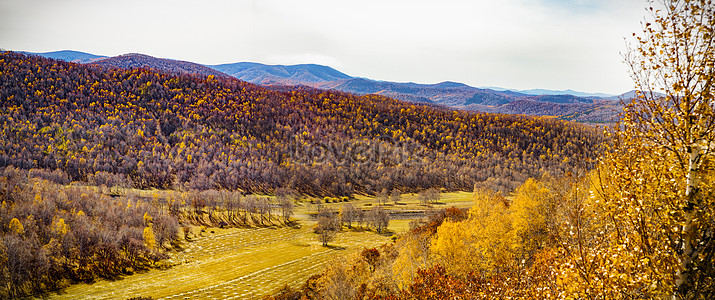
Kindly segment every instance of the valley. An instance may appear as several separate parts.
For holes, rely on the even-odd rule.
[[[293,225],[246,228],[193,228],[196,237],[184,243],[181,251],[172,251],[167,261],[170,267],[137,272],[114,280],[102,280],[89,284],[78,284],[49,295],[48,299],[76,299],[80,298],[103,299],[142,297],[151,297],[155,299],[260,299],[275,292],[285,285],[297,288],[303,285],[310,276],[317,274],[329,264],[343,256],[368,248],[377,248],[394,242],[392,237],[409,231],[409,223],[424,217],[425,210],[436,210],[446,207],[454,206],[466,209],[473,204],[473,194],[465,192],[443,193],[438,202],[428,206],[420,204],[417,193],[401,195],[399,204],[390,203],[384,206],[391,216],[390,225],[384,233],[380,234],[356,224],[353,228],[345,227],[326,248],[321,245],[312,229],[316,221],[309,215],[315,213],[317,206],[309,203],[318,199],[303,199],[297,202]],[[362,196],[350,202],[322,203],[323,207],[337,211],[346,203],[368,210],[378,202],[375,198]],[[170,195],[173,191],[155,191],[147,194]],[[418,213],[404,214],[405,210]]]
[[[4,46],[33,51],[0,50],[0,299],[261,299],[270,300],[561,299],[715,299],[715,0],[681,1],[645,1],[645,8],[629,1],[466,1],[458,2],[242,1],[106,3],[79,0],[59,3],[18,1],[0,4],[0,38]]]

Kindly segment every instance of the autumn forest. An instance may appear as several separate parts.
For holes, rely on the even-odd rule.
[[[174,72],[152,68],[118,68],[107,65],[74,63],[10,51],[0,52],[0,298],[53,296],[74,285],[122,279],[137,273],[176,268],[184,262],[175,260],[199,241],[229,236],[223,229],[281,229],[314,237],[318,241],[303,248],[332,254],[296,284],[287,284],[262,296],[270,299],[709,299],[715,296],[715,156],[715,108],[712,85],[715,74],[715,7],[712,1],[665,1],[665,9],[655,10],[623,56],[637,88],[636,98],[621,100],[624,110],[613,126],[599,127],[548,117],[486,113],[456,109],[428,103],[407,102],[373,94],[363,96],[305,86],[259,86],[228,76]],[[353,246],[351,239],[365,239],[363,233],[385,243]],[[467,205],[456,199],[470,192]]]

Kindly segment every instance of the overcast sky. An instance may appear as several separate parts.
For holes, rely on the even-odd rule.
[[[162,1],[140,0],[110,1],[88,0],[0,0],[0,49],[42,52],[68,49],[109,56],[132,52],[209,64],[249,61],[273,64],[317,63],[331,66],[349,75],[391,81],[429,83],[456,81],[479,87],[492,86],[520,89],[538,88],[619,94],[631,90],[633,86],[620,54],[625,50],[625,40],[634,32],[640,32],[640,22],[645,15],[645,0],[473,0],[469,1],[373,0],[348,1],[334,0],[306,0]]]

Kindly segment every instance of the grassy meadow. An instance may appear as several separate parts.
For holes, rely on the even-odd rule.
[[[154,269],[133,274],[117,280],[102,280],[89,284],[78,284],[49,295],[49,299],[125,299],[139,296],[160,299],[246,299],[259,298],[275,291],[286,284],[299,288],[309,276],[319,273],[334,258],[368,247],[375,247],[391,242],[391,236],[409,230],[409,223],[415,219],[392,219],[387,231],[381,234],[366,230],[348,230],[344,228],[327,247],[323,247],[312,230],[315,223],[309,215],[315,212],[317,205],[309,203],[318,199],[305,198],[296,201],[294,222],[297,226],[289,227],[234,228],[193,228],[197,232],[191,242],[184,243],[184,251],[171,253],[169,263],[174,266],[163,269]],[[472,193],[464,192],[442,193],[439,202],[430,206],[437,209],[455,206],[464,208],[471,205]],[[398,204],[390,202],[382,207],[394,214],[400,210],[423,211],[428,208],[420,204],[416,194],[403,194]],[[367,210],[378,203],[373,197],[359,196],[349,202],[355,206]],[[169,191],[134,191],[145,197],[155,195],[161,197]],[[329,202],[322,205],[338,210],[345,202]]]

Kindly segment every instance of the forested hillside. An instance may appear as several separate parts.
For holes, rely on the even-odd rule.
[[[196,74],[203,75],[228,76],[228,75],[205,66],[196,63],[170,59],[158,58],[142,54],[134,53],[131,53],[94,61],[90,64],[108,68],[122,68],[126,69],[139,68],[144,68],[153,69],[159,72],[164,72],[180,74]]]
[[[111,186],[117,184],[146,188],[228,189],[254,193],[271,193],[275,188],[286,187],[311,195],[350,195],[354,193],[372,194],[384,188],[411,191],[435,187],[451,190],[470,190],[476,185],[505,190],[512,189],[527,178],[544,172],[561,173],[588,166],[597,153],[602,138],[595,130],[576,124],[551,119],[465,112],[411,104],[375,95],[361,96],[303,88],[274,91],[229,78],[168,74],[146,69],[107,69],[6,52],[0,56],[0,122],[3,138],[0,142],[0,167],[15,166],[24,169],[62,169],[74,180]]]

